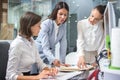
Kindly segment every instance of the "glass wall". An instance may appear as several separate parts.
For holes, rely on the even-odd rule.
[[[9,3],[8,10],[8,23],[10,24],[14,24],[14,28],[18,31],[19,27],[19,20],[21,16],[22,15],[27,11],[31,11],[39,15],[41,15],[43,20],[47,18],[51,11],[51,1],[49,0],[9,0],[8,5]]]
[[[31,11],[37,14],[42,16],[42,20],[45,20],[51,12],[51,11],[59,1],[65,1],[69,6],[69,14],[67,24],[67,32],[68,48],[68,52],[74,51],[76,50],[76,46],[77,32],[77,22],[80,20],[88,17],[92,8],[97,5],[102,4],[107,4],[107,1],[109,0],[88,0],[86,4],[86,1],[87,0],[8,0],[8,13],[7,24],[12,24],[12,25],[14,29],[14,33],[13,31],[14,37],[14,38],[16,37],[19,27],[19,22],[21,15],[22,15],[27,11]],[[87,4],[88,2],[89,4],[88,6]]]

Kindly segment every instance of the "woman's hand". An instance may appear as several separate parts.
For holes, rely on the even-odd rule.
[[[56,59],[53,61],[53,65],[57,67],[64,66],[68,67],[69,66],[71,65],[69,64],[64,64],[60,63],[60,61]]]
[[[56,59],[53,61],[53,65],[57,67],[64,66],[69,67],[67,66],[71,66],[68,64],[64,64],[60,63],[60,61]]]
[[[57,75],[58,71],[58,69],[56,68],[49,68],[49,70],[50,74],[48,75],[53,76]]]
[[[51,68],[45,67],[43,70],[49,71],[49,75],[48,73],[49,76],[54,76],[58,73],[58,69],[56,68]]]
[[[78,61],[77,66],[80,68],[86,68],[87,67],[86,64],[84,56],[80,56]]]
[[[59,60],[57,59],[56,58],[53,62],[53,65],[57,67],[61,67],[59,66],[61,65]]]
[[[68,64],[61,64],[61,66],[63,66],[68,67],[72,65]]]
[[[49,70],[44,70],[36,76],[38,80],[44,78],[48,78],[50,73]]]

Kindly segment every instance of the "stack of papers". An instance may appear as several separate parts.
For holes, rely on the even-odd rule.
[[[67,67],[63,66],[60,67],[60,71],[80,71],[93,69],[94,67],[90,65],[86,65],[88,66],[85,68],[80,68],[76,66],[71,66]]]

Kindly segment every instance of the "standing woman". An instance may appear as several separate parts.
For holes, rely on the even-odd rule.
[[[18,36],[14,39],[10,45],[9,53],[9,57],[7,66],[6,75],[6,80],[39,80],[43,78],[47,78],[49,74],[50,75],[55,75],[57,72],[58,71],[54,68],[48,69],[48,68],[42,61],[39,56],[39,53],[37,47],[36,48],[35,43],[32,37],[37,35],[39,33],[40,27],[40,22],[41,18],[40,16],[35,14],[31,12],[27,12],[21,17],[20,22],[20,27]],[[34,76],[30,74],[31,69],[33,64],[37,64],[37,66],[39,69],[39,73],[38,75],[34,75]]]
[[[41,30],[36,40],[36,43],[38,47],[40,55],[44,62],[48,64],[53,64],[55,66],[59,66],[64,63],[65,63],[65,59],[67,46],[66,33],[66,27],[65,23],[67,19],[69,12],[69,8],[66,2],[61,2],[57,3],[50,16],[49,19],[46,20],[42,22],[41,26]],[[60,60],[56,59],[55,56],[55,47],[58,42],[60,45],[59,52],[60,50]]]
[[[79,21],[77,26],[78,30],[77,46],[77,53],[79,54],[79,58],[78,65],[80,67],[86,67],[86,63],[94,64],[95,62],[95,56],[97,56],[100,49],[101,50],[103,47],[104,49],[104,36],[103,21],[103,16],[105,9],[106,6],[102,5],[99,5],[95,7],[91,12],[90,16],[86,19]]]

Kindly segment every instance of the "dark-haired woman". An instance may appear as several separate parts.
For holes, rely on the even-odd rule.
[[[32,37],[35,36],[37,36],[39,32],[40,28],[40,24],[41,18],[40,16],[35,14],[31,12],[27,12],[21,17],[20,22],[20,27],[18,36],[14,39],[10,45],[9,53],[9,57],[8,62],[6,73],[6,80],[39,80],[43,78],[47,78],[50,75],[56,75],[57,71],[55,68],[53,68],[49,69],[42,61],[39,56],[39,53],[37,47],[36,48],[35,43]],[[31,69],[33,64],[37,64],[37,65],[39,69],[39,73],[38,75],[34,75],[34,76],[30,74]]]
[[[44,62],[48,64],[53,64],[55,66],[59,66],[64,64],[65,62],[66,51],[67,47],[66,32],[66,25],[65,23],[67,19],[69,12],[69,8],[66,2],[58,2],[55,6],[55,7],[52,12],[48,19],[42,22],[41,26],[41,30],[36,40],[36,44],[38,47],[40,55]],[[56,52],[55,54],[56,44],[59,43],[60,45],[59,51],[60,59],[58,59],[55,57],[56,55],[55,56]]]

